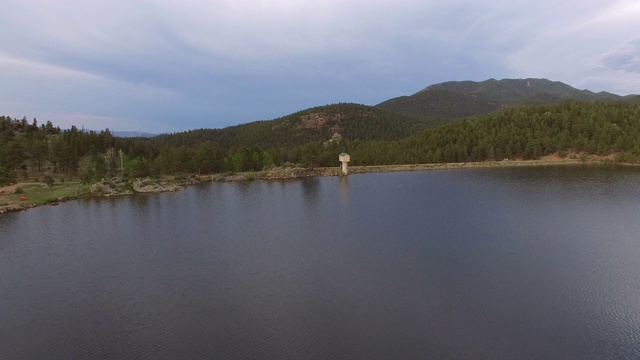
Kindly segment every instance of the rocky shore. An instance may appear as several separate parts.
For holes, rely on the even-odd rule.
[[[127,195],[132,195],[136,193],[150,193],[171,192],[183,190],[187,186],[209,181],[237,181],[291,179],[322,176],[339,176],[339,169],[331,168],[320,168],[310,169],[290,166],[288,167],[276,167],[260,172],[215,174],[210,176],[181,176],[170,179],[157,179],[147,178],[125,181],[119,178],[105,179],[92,184],[83,186],[77,185],[78,189],[74,196],[54,197],[49,197],[38,202],[22,201],[17,201],[16,189],[27,184],[18,184],[8,187],[0,188],[0,214],[16,211],[21,211],[43,205],[56,205],[63,202],[83,197],[105,197]],[[27,191],[25,198],[31,199],[31,195]],[[41,184],[46,189],[47,185]]]
[[[31,204],[8,204],[10,205],[0,206],[0,214],[11,212],[27,210],[27,209],[38,206],[39,205]]]
[[[227,174],[221,174],[213,175],[211,179],[214,181],[228,181],[251,180],[259,179],[264,180],[294,179],[299,178],[322,176],[340,176],[339,168],[316,168],[312,169],[296,167],[274,167],[272,168],[261,172],[251,173]]]
[[[203,178],[192,176],[188,177],[180,177],[162,180],[147,178],[127,181],[117,178],[105,180],[88,185],[76,185],[76,191],[74,195],[57,197],[50,195],[32,202],[32,195],[26,190],[21,198],[17,196],[17,190],[28,184],[17,184],[10,186],[0,188],[0,215],[9,212],[21,211],[43,205],[56,205],[71,200],[75,200],[82,197],[104,197],[124,195],[131,195],[135,193],[151,193],[170,192],[182,190],[185,186],[197,184],[203,181]],[[48,187],[43,184],[36,184],[44,189]],[[39,193],[46,192],[47,190],[38,189]],[[25,190],[21,190],[20,194]]]
[[[94,196],[105,196],[128,195],[136,193],[149,193],[170,192],[182,190],[186,186],[200,183],[202,180],[196,177],[188,177],[169,180],[158,180],[149,178],[141,179],[135,179],[129,182],[126,182],[116,178],[109,181],[104,181],[93,184],[89,186],[89,195]]]
[[[0,214],[13,211],[20,211],[41,205],[54,205],[81,197],[131,195],[135,193],[154,193],[180,191],[186,186],[208,181],[235,181],[268,180],[279,180],[323,176],[340,176],[340,168],[318,168],[312,169],[290,166],[288,167],[275,167],[265,171],[259,172],[217,174],[208,176],[196,176],[176,177],[172,179],[153,179],[149,178],[127,181],[117,178],[106,180],[89,185],[82,193],[78,191],[77,196],[71,196],[55,197],[40,203],[35,203],[11,201],[6,196],[14,194],[16,188],[19,184],[9,187],[0,188]],[[349,166],[349,171],[354,174],[361,173],[409,171],[490,167],[539,166],[555,165],[600,164],[609,160],[592,158],[587,161],[578,159],[566,158],[548,158],[539,160],[508,160],[465,163],[423,164],[395,165],[367,166]]]

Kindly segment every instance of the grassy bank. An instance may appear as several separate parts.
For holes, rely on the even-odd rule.
[[[48,204],[56,203],[62,200],[74,199],[89,192],[86,186],[79,183],[69,182],[62,184],[56,184],[50,187],[44,184],[36,183],[20,183],[11,187],[3,188],[0,198],[0,208],[6,208],[6,211],[13,211]]]

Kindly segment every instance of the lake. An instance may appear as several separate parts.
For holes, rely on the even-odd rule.
[[[640,169],[600,166],[469,169],[397,173],[355,174],[345,178],[311,178],[299,180],[199,184],[180,192],[82,200],[0,216],[0,359],[599,359],[640,359]]]

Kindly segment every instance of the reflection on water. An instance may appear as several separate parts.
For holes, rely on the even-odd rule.
[[[585,167],[477,169],[404,173],[356,174],[346,177],[203,184],[175,193],[84,200],[0,216],[0,359],[105,358],[173,359],[178,358],[342,358],[375,359],[401,358],[634,359],[640,357],[640,279],[637,275],[640,264],[640,221],[640,172],[633,168]]]
[[[348,202],[349,192],[348,194],[349,188],[349,177],[347,176],[341,176],[340,179],[340,198],[343,203],[347,203]]]

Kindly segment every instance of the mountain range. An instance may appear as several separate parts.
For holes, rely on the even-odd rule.
[[[6,182],[15,181],[16,172],[30,158],[31,166],[41,168],[49,163],[61,171],[70,172],[90,170],[103,177],[106,167],[95,155],[101,153],[120,154],[120,171],[127,170],[129,176],[137,177],[162,174],[260,171],[269,165],[312,164],[331,167],[336,161],[336,155],[344,151],[350,153],[354,165],[367,165],[483,161],[508,158],[535,159],[552,154],[562,157],[584,155],[615,156],[616,161],[640,163],[640,95],[620,96],[615,94],[576,89],[568,85],[543,79],[492,79],[481,82],[449,82],[432,85],[412,95],[391,99],[375,106],[347,103],[317,106],[272,120],[251,122],[221,129],[200,129],[145,138],[138,134],[134,137],[79,131],[76,127],[63,131],[52,126],[34,126],[23,120],[0,117],[0,170],[11,176]],[[78,165],[81,158],[84,162],[83,168]]]
[[[466,81],[454,81],[431,85],[420,91],[410,96],[402,96],[385,101],[375,106],[388,110],[415,115],[433,116],[448,118],[459,118],[476,116],[488,113],[508,106],[539,104],[554,104],[566,101],[599,102],[625,101],[639,103],[638,96],[629,96],[625,97],[607,92],[596,93],[588,90],[579,90],[569,85],[560,82],[541,79],[530,78],[528,79],[504,79],[500,80],[490,79],[482,82]]]
[[[640,106],[640,95],[622,96],[605,92],[596,93],[588,90],[579,90],[561,82],[531,78],[527,79],[490,79],[482,82],[466,81],[454,81],[431,85],[412,95],[394,98],[373,106],[349,103],[343,103],[314,107],[272,120],[251,122],[221,129],[202,129],[174,134],[161,135],[155,138],[158,143],[177,145],[188,143],[213,142],[225,148],[241,146],[255,146],[266,148],[277,146],[294,147],[310,142],[327,142],[341,138],[352,140],[398,140],[419,132],[427,128],[464,118],[474,117],[517,106],[529,105],[554,104],[565,102],[625,102]]]
[[[112,134],[117,137],[121,137],[125,138],[130,137],[138,137],[149,138],[157,136],[158,134],[151,133],[147,132],[133,131],[113,131]]]

